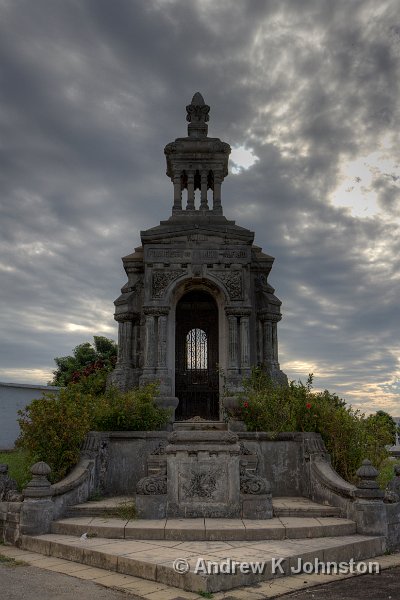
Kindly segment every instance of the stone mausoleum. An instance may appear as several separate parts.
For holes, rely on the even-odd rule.
[[[274,259],[254,244],[254,233],[223,216],[222,184],[228,173],[229,145],[217,138],[208,137],[209,106],[205,104],[201,94],[197,92],[187,107],[188,135],[168,144],[164,149],[167,166],[166,173],[173,185],[172,216],[155,227],[141,232],[141,245],[122,259],[128,279],[115,303],[115,318],[119,324],[119,358],[110,381],[123,390],[148,382],[159,381],[164,405],[174,408],[176,422],[197,416],[207,420],[219,420],[222,416],[221,398],[223,384],[232,392],[240,390],[242,379],[249,374],[251,366],[260,365],[276,379],[285,380],[278,361],[277,325],[281,317],[281,304],[268,280]]]

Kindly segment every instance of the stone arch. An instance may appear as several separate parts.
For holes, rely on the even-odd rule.
[[[218,312],[218,336],[219,340],[218,347],[218,363],[223,373],[227,367],[227,348],[225,342],[227,338],[227,323],[225,311],[229,297],[223,285],[214,281],[210,278],[197,278],[185,277],[184,279],[180,278],[169,285],[166,295],[166,302],[170,307],[168,323],[168,371],[175,374],[175,368],[176,342],[175,338],[176,326],[176,312],[177,306],[181,298],[189,292],[196,291],[202,291],[208,293],[213,299],[216,304]],[[219,391],[221,396],[223,384],[222,376],[219,376]],[[175,395],[175,377],[172,377],[173,392]]]

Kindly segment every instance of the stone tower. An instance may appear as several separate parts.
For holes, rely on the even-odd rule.
[[[268,280],[274,259],[252,243],[255,234],[223,216],[221,188],[224,179],[228,174],[228,159],[231,147],[217,138],[208,137],[209,109],[198,91],[187,108],[188,135],[168,144],[164,149],[167,165],[167,174],[173,184],[173,203],[171,216],[156,227],[141,232],[141,245],[122,259],[128,279],[115,303],[115,319],[119,322],[118,361],[109,381],[123,389],[158,380],[164,405],[176,408],[175,419],[182,420],[196,416],[211,420],[219,420],[221,416],[220,396],[224,384],[231,393],[240,390],[242,379],[249,374],[252,365],[261,365],[271,376],[280,380],[287,379],[279,367],[278,354],[277,323],[281,319],[280,302]]]

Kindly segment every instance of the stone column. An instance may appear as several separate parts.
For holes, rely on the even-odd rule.
[[[222,214],[221,195],[221,188],[222,178],[220,173],[214,172],[214,180],[213,203],[213,212],[216,214]]]
[[[181,179],[181,175],[179,174],[175,174],[173,178],[174,192],[174,199],[173,212],[178,212],[182,210],[182,198]]]
[[[119,338],[118,342],[119,354],[118,361],[124,364],[131,365],[132,363],[132,339],[133,323],[130,319],[130,321],[123,321],[119,323]]]
[[[209,209],[207,199],[207,181],[208,175],[207,171],[203,170],[201,173],[201,198],[200,209],[203,210],[207,210]]]
[[[259,319],[257,319],[257,325],[256,323],[257,331],[257,364],[261,364],[263,361],[263,322]]]
[[[234,315],[228,315],[229,331],[229,369],[238,370],[238,330],[237,317]]]
[[[240,331],[241,353],[241,369],[250,369],[250,341],[249,336],[250,332],[249,327],[249,316],[241,316],[240,321]]]
[[[146,314],[145,319],[145,348],[144,369],[148,372],[154,371],[155,367],[155,358],[156,340],[156,336],[155,317],[151,314]]]
[[[275,363],[278,363],[278,344],[277,327],[277,323],[273,321],[272,326],[272,358]]]
[[[157,365],[158,369],[167,369],[167,361],[166,363],[167,355],[167,316],[163,314],[158,317],[158,358]]]
[[[272,358],[272,323],[265,319],[262,323],[263,327],[263,363],[266,365],[270,365]]]
[[[187,186],[188,192],[188,196],[186,210],[195,210],[194,193],[194,173],[189,171],[188,176],[188,182]]]
[[[133,349],[132,340],[134,328],[134,323],[139,314],[129,311],[113,315],[119,324],[118,333],[118,359],[115,369],[109,375],[107,381],[107,385],[113,385],[122,390],[126,390],[136,386],[138,382],[138,375],[135,371],[134,366]]]

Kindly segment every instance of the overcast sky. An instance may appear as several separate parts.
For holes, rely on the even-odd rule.
[[[0,0],[0,228],[0,381],[47,383],[54,368],[53,358],[71,353],[73,347],[97,334],[117,338],[112,305],[126,279],[120,258],[140,245],[139,231],[153,226],[171,214],[173,189],[165,173],[164,144],[186,134],[185,108],[195,91],[201,91],[210,107],[209,135],[226,140],[232,147],[231,173],[221,188],[225,215],[255,232],[255,243],[276,258],[270,280],[283,304],[283,319],[279,326],[280,363],[290,379],[304,379],[313,371],[317,388],[332,390],[367,412],[381,408],[400,415],[399,361],[400,357],[399,298],[400,227],[399,104],[400,19],[398,1],[354,0],[226,0]]]

